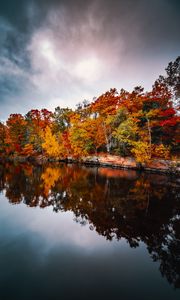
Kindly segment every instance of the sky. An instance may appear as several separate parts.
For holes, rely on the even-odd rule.
[[[85,99],[91,101],[111,88],[131,90],[138,85],[144,86],[145,90],[150,90],[154,81],[161,75],[165,74],[165,69],[170,61],[174,61],[180,54],[180,0],[58,0],[15,0],[0,0],[0,120],[5,121],[10,113],[19,113],[24,114],[35,108],[39,109],[44,108],[54,110],[57,106],[75,108],[76,104]]]

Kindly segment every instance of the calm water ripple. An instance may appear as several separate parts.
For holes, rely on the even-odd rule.
[[[177,178],[170,178],[164,175],[138,173],[134,171],[116,170],[105,168],[89,168],[76,165],[54,164],[35,166],[28,164],[15,165],[11,164],[0,165],[0,294],[2,300],[57,299],[154,299],[180,299],[180,186]]]

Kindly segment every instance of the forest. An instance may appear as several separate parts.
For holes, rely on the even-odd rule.
[[[122,156],[133,156],[139,164],[151,161],[153,158],[174,159],[178,156],[180,137],[180,126],[179,105],[178,101],[180,96],[180,55],[174,62],[170,62],[167,67],[165,76],[160,76],[154,83],[151,91],[145,92],[143,87],[137,86],[130,92],[123,89],[119,90],[113,88],[94,99],[91,103],[85,100],[77,105],[76,109],[56,107],[54,112],[44,109],[32,109],[24,115],[17,113],[10,114],[5,124],[0,121],[0,157],[6,157],[23,156],[25,157],[43,155],[48,158],[63,159],[70,157],[78,159],[90,155],[97,155],[100,153],[109,153]]]

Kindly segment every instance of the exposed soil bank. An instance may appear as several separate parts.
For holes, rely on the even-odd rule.
[[[108,154],[106,155],[93,156],[83,157],[80,159],[75,159],[70,157],[66,159],[51,159],[46,157],[42,155],[25,157],[20,156],[10,157],[0,157],[0,162],[8,161],[24,163],[22,162],[30,162],[34,163],[41,164],[48,162],[55,162],[76,163],[83,164],[93,166],[103,166],[120,169],[129,169],[149,171],[151,172],[160,173],[175,174],[180,175],[180,160],[173,161],[171,160],[153,159],[151,163],[141,165],[136,162],[134,158],[130,157],[122,157]]]
[[[147,164],[141,165],[136,162],[134,158],[130,157],[126,157],[126,158],[118,156],[112,155],[105,155],[107,156],[89,157],[83,159],[83,163],[86,164],[98,164],[101,166],[106,166],[114,168],[122,168],[127,169],[142,170],[154,172],[167,173],[179,174],[180,176],[180,161],[175,161],[165,160],[155,159],[151,162]]]

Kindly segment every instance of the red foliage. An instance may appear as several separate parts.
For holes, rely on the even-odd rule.
[[[166,117],[171,116],[176,114],[176,112],[174,108],[169,108],[160,112],[160,115]]]
[[[176,126],[178,122],[179,118],[180,117],[174,116],[176,117],[173,117],[169,119],[164,120],[160,122],[160,126]]]

